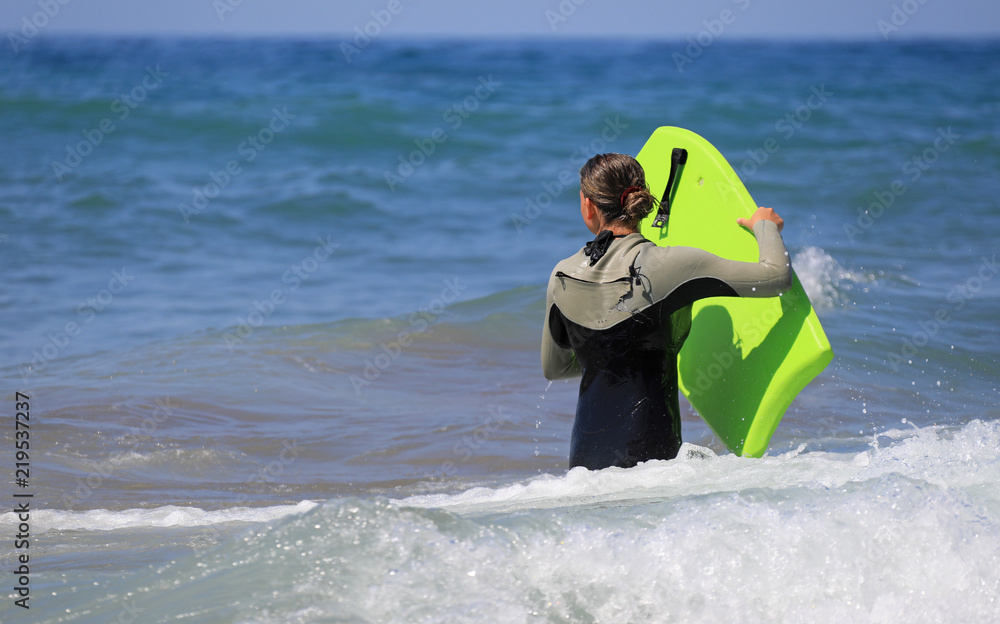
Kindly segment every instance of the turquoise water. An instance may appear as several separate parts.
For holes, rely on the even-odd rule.
[[[18,53],[0,50],[0,212],[2,411],[13,419],[16,391],[31,397],[31,487],[14,485],[14,424],[4,438],[12,492],[32,491],[31,622],[95,622],[135,616],[137,621],[260,622],[649,622],[727,619],[737,611],[748,621],[986,621],[1000,614],[998,416],[1000,165],[1000,45],[993,41],[890,44],[718,42],[680,70],[671,59],[684,42],[376,41],[347,63],[336,40],[39,39]],[[685,405],[683,457],[627,470],[565,472],[576,387],[543,380],[537,357],[546,281],[552,266],[591,238],[578,219],[576,171],[596,151],[636,152],[660,124],[688,127],[715,143],[737,169],[755,200],[780,212],[794,265],[820,316],[837,357],[791,406],[763,460],[733,458]],[[13,540],[4,538],[2,576],[14,585]],[[0,620],[25,618],[12,596],[0,604]],[[0,531],[11,539],[19,521],[5,512]]]

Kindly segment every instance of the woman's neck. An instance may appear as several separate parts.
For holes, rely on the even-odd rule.
[[[630,227],[624,224],[611,224],[605,223],[599,228],[598,232],[605,230],[610,230],[614,236],[623,236],[639,232],[635,227]]]

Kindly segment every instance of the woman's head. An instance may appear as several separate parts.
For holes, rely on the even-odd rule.
[[[646,217],[653,208],[656,201],[649,191],[642,166],[632,157],[624,154],[611,153],[595,155],[580,170],[582,195],[591,201],[600,210],[605,224],[610,226],[616,224],[631,229],[636,228],[641,220]]]

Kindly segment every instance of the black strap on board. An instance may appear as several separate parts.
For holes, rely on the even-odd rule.
[[[668,180],[664,192],[660,201],[659,209],[653,223],[653,227],[661,227],[665,225],[669,217],[670,209],[670,197],[679,167],[687,163],[687,151],[682,148],[673,148],[671,155],[671,166]]]

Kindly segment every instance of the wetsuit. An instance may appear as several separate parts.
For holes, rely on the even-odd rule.
[[[579,252],[557,264],[549,280],[541,357],[545,378],[562,379],[582,375],[570,450],[570,467],[581,466],[596,470],[610,466],[630,467],[645,460],[675,458],[681,443],[680,410],[678,400],[677,355],[691,326],[691,304],[698,299],[717,296],[765,297],[778,295],[792,287],[789,258],[776,225],[763,219],[753,226],[760,253],[758,263],[726,260],[697,248],[657,246],[637,233],[615,238],[604,232]]]

